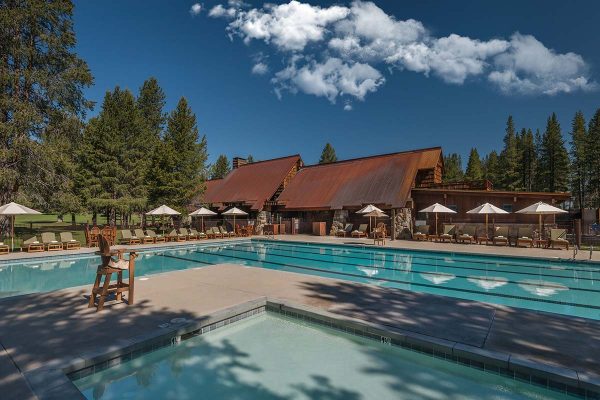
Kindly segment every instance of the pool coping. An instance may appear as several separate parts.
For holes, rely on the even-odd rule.
[[[496,352],[468,345],[341,315],[301,304],[275,298],[263,297],[226,308],[196,319],[172,323],[129,339],[116,340],[113,344],[82,353],[75,358],[57,360],[37,369],[22,372],[23,377],[39,400],[64,399],[85,399],[72,380],[81,378],[160,348],[176,344],[183,339],[209,332],[246,318],[266,312],[273,312],[300,320],[407,349],[460,364],[522,381],[581,398],[600,398],[600,378],[577,370],[545,364],[521,358],[516,354]]]

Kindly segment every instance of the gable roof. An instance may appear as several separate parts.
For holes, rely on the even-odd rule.
[[[234,169],[224,178],[219,180],[206,182],[207,186],[204,196],[204,202],[212,204],[219,203],[242,203],[248,206],[253,210],[261,210],[265,202],[273,196],[288,174],[292,169],[301,159],[299,155],[294,155],[285,157],[246,164]]]
[[[435,169],[442,156],[441,147],[431,148],[348,160],[327,164],[306,167],[299,171],[292,181],[279,196],[278,201],[287,209],[299,210],[318,209],[341,209],[345,207],[359,207],[365,204],[371,204],[395,207],[404,207],[409,197],[418,171],[425,169]]]

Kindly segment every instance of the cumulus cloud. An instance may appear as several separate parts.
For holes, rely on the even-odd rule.
[[[294,0],[280,5],[264,4],[260,9],[238,1],[230,0],[226,5],[217,5],[210,10],[209,16],[228,20],[227,31],[231,38],[240,37],[248,46],[254,41],[261,41],[277,50],[283,58],[285,67],[274,74],[272,81],[279,97],[284,90],[325,97],[334,103],[340,95],[362,100],[386,81],[380,70],[402,70],[434,76],[449,84],[462,85],[469,79],[490,83],[506,94],[550,95],[596,89],[597,85],[590,77],[587,64],[581,56],[570,52],[562,54],[547,47],[533,36],[516,33],[510,38],[479,39],[453,34],[443,37],[434,37],[421,22],[413,19],[399,20],[370,1],[355,1],[347,6],[336,5],[327,7],[315,6]],[[270,69],[266,62],[254,63],[252,73],[268,73]]]
[[[202,9],[202,5],[200,3],[196,3],[192,5],[190,9],[190,14],[193,15],[198,15],[201,13]]]
[[[259,75],[264,75],[269,72],[269,68],[267,64],[263,62],[257,62],[257,63],[253,65],[251,72],[254,74]]]

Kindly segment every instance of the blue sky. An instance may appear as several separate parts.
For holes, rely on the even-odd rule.
[[[76,0],[75,21],[79,55],[87,61],[95,78],[95,85],[86,91],[89,99],[99,102],[92,115],[96,114],[104,93],[118,85],[136,92],[146,78],[155,76],[167,94],[167,107],[170,111],[181,96],[185,96],[196,114],[200,131],[207,136],[211,162],[221,153],[231,156],[252,154],[257,160],[299,153],[308,164],[317,161],[325,141],[332,142],[340,159],[440,145],[446,153],[459,151],[465,158],[474,143],[481,154],[500,148],[507,115],[513,114],[517,127],[544,128],[547,116],[554,110],[558,115],[566,137],[573,114],[581,108],[588,119],[600,104],[600,49],[595,26],[600,13],[600,2],[528,1],[483,2],[479,1],[287,2],[265,7],[262,2],[216,1],[166,1],[162,0],[97,2]]]

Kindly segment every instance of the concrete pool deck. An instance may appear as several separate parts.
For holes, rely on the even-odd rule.
[[[175,318],[198,320],[218,311],[250,301],[268,298],[304,305],[346,318],[351,318],[425,336],[430,340],[471,346],[516,360],[529,360],[567,371],[580,379],[597,383],[600,366],[600,321],[554,315],[433,295],[386,288],[334,279],[228,264],[223,264],[141,277],[136,282],[136,305],[115,304],[98,313],[87,307],[86,296],[90,290],[89,286],[21,296],[0,300],[0,344],[0,393],[18,393],[17,399],[35,398],[28,390],[28,386],[22,375],[35,376],[36,371],[58,366],[101,348],[107,348],[157,329],[159,325]]]

